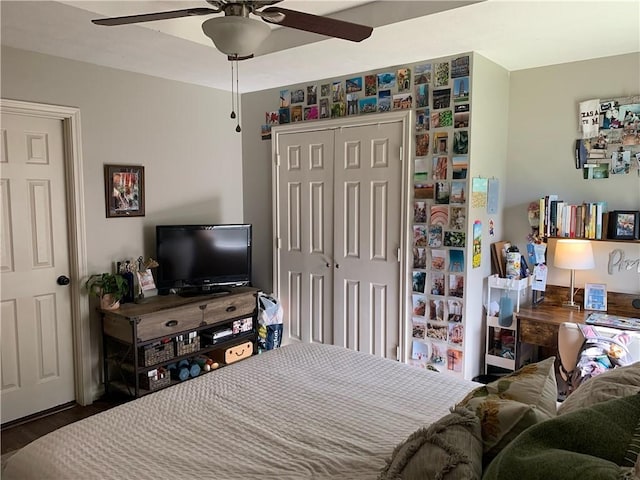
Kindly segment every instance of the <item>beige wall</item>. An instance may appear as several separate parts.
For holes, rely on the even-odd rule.
[[[82,150],[83,157],[87,248],[89,274],[110,270],[114,261],[124,258],[155,256],[155,224],[213,222],[226,223],[243,222],[241,139],[229,117],[230,94],[221,91],[10,48],[2,47],[1,94],[3,98],[78,107],[81,112]],[[146,217],[105,219],[103,165],[114,163],[145,165]],[[99,318],[91,318],[92,345],[94,379],[98,389],[101,367],[99,356]]]
[[[574,142],[579,136],[577,110],[580,101],[596,98],[604,99],[640,94],[640,53],[625,55],[512,72],[510,83],[508,160],[504,238],[510,239],[524,249],[529,229],[527,219],[527,204],[546,194],[557,194],[567,202],[576,202],[606,200],[610,210],[640,210],[640,177],[634,167],[630,175],[614,175],[604,180],[583,180],[581,171],[574,168]],[[607,274],[607,266],[610,251],[620,247],[629,259],[640,259],[640,243],[593,242],[596,264],[596,270],[576,272],[576,283],[578,287],[586,282],[606,283],[610,291],[640,294],[640,274],[636,263],[636,269]],[[548,283],[569,286],[569,271],[555,269],[550,265]],[[553,254],[553,242],[549,251]]]

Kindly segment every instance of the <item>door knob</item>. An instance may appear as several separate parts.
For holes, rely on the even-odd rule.
[[[56,280],[58,285],[65,286],[70,284],[70,280],[67,276],[63,275],[61,275]]]

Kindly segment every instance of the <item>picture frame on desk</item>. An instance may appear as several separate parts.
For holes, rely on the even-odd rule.
[[[608,230],[607,235],[608,239],[617,240],[635,240],[640,239],[640,211],[615,210],[608,214]]]
[[[594,283],[586,283],[584,290],[584,310],[607,311],[607,291],[606,284]]]

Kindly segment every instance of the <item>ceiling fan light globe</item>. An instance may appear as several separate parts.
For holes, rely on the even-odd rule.
[[[245,17],[237,16],[226,16],[222,17],[217,17],[206,20],[202,25],[203,33],[211,39],[218,50],[229,56],[245,56],[253,54],[257,47],[264,41],[271,31],[268,25],[261,21]]]

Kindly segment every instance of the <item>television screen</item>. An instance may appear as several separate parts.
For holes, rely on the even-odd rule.
[[[249,285],[251,280],[251,224],[229,224],[227,225],[156,225],[156,253],[159,266],[157,272],[157,286],[160,294],[166,294],[170,289],[174,289],[179,293],[190,291],[208,293],[221,286]]]

